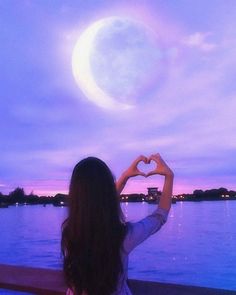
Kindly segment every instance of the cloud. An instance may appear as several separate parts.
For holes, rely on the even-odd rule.
[[[107,162],[117,177],[139,153],[148,154],[159,151],[176,172],[175,186],[181,192],[213,185],[233,187],[235,182],[236,153],[235,120],[236,99],[235,72],[236,64],[235,39],[234,28],[236,24],[233,18],[228,17],[220,24],[212,23],[210,28],[185,33],[189,28],[188,18],[183,19],[185,30],[179,30],[178,25],[170,25],[161,21],[162,38],[167,37],[171,50],[175,49],[175,54],[168,56],[168,61],[165,65],[165,74],[147,90],[141,92],[133,99],[138,103],[135,108],[128,111],[107,112],[99,108],[87,100],[75,83],[71,71],[71,51],[80,31],[80,26],[85,27],[94,12],[86,13],[88,5],[64,7],[58,1],[56,8],[58,13],[53,14],[56,5],[39,5],[33,4],[31,13],[24,14],[24,8],[19,8],[17,22],[12,14],[10,20],[2,19],[5,29],[1,63],[8,60],[8,66],[2,66],[2,85],[0,126],[1,156],[0,183],[5,186],[0,187],[7,192],[13,189],[15,185],[22,185],[28,190],[47,192],[65,191],[73,167],[78,160],[86,156],[92,155],[100,157]],[[137,179],[128,185],[127,190],[145,190],[147,186],[156,184],[155,179]],[[46,19],[42,30],[41,19]],[[153,19],[153,28],[158,29]],[[19,23],[23,24],[18,31]],[[144,20],[148,23],[148,15]],[[157,184],[161,187],[161,179]],[[89,5],[92,11],[92,1]]]
[[[193,34],[192,34],[187,37],[183,39],[183,44],[191,48],[195,48],[208,52],[214,50],[217,46],[216,44],[207,40],[207,38],[212,34],[208,32],[206,33],[201,32],[197,32]]]

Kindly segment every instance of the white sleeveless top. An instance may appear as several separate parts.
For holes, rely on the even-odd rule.
[[[165,209],[158,207],[154,212],[143,219],[137,222],[127,222],[128,227],[126,236],[123,243],[123,250],[121,251],[121,255],[123,266],[123,273],[118,282],[117,289],[112,295],[132,295],[132,294],[127,284],[128,266],[128,255],[134,248],[145,240],[151,235],[158,231],[167,220],[168,215],[169,211]],[[65,295],[74,295],[72,290],[68,289]],[[82,295],[87,295],[84,291]]]

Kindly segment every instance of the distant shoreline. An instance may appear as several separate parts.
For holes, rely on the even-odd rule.
[[[0,208],[16,207],[18,206],[22,207],[23,206],[30,206],[41,205],[44,207],[46,207],[48,205],[52,205],[56,207],[68,207],[68,204],[63,202],[57,204],[55,203],[36,203],[32,204],[28,203],[13,203],[15,204],[0,203]],[[172,204],[176,204],[178,202],[193,202],[197,203],[207,201],[213,202],[214,201],[227,201],[236,200],[236,198],[231,198],[227,199],[222,199],[210,200],[208,199],[196,201],[192,200],[179,200],[175,202],[172,201]],[[139,201],[122,201],[119,203],[146,203],[152,205],[156,205],[159,203],[155,202]]]
[[[30,195],[26,195],[23,188],[18,187],[12,192],[8,195],[4,195],[0,193],[0,208],[7,208],[8,206],[35,205],[41,205],[45,206],[51,204],[60,207],[69,205],[69,199],[68,195],[59,193],[54,196],[39,196],[32,193]],[[181,194],[172,196],[172,203],[176,203],[181,201],[184,202],[218,201],[229,200],[236,200],[236,191],[228,190],[222,187],[218,189],[212,189],[204,191],[202,190],[196,190],[191,194]],[[141,193],[142,194],[120,194],[120,202],[145,202],[149,204],[158,204],[161,197],[161,191],[159,191],[157,187],[150,187],[152,188],[147,188],[149,193],[145,194]]]

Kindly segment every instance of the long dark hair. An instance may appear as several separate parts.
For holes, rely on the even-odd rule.
[[[123,270],[120,252],[126,232],[126,227],[121,210],[114,179],[110,170],[104,162],[97,158],[89,157],[79,162],[75,167],[72,174],[69,191],[69,215],[62,225],[62,234],[61,247],[64,260],[63,264],[63,268],[67,284],[73,290],[76,295],[80,295],[84,291],[89,295],[109,295],[115,291],[119,278]]]

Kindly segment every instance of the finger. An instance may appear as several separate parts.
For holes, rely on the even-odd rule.
[[[147,158],[146,156],[142,155],[140,155],[139,160],[140,161],[142,161],[146,163],[148,159]]]
[[[155,155],[159,158],[159,160],[164,163],[165,163],[165,162],[161,155],[159,153]]]
[[[154,170],[146,174],[146,177],[157,174]]]
[[[146,177],[146,174],[143,172],[139,172],[139,174],[138,175]]]
[[[149,157],[151,158],[155,158],[160,156],[160,154],[158,153],[154,154],[153,154]]]
[[[158,164],[159,162],[160,164],[160,158],[159,154],[154,154],[156,155],[151,155],[149,158],[150,162],[152,160]]]
[[[139,162],[144,161],[142,162],[147,163],[147,159],[148,161],[147,157],[143,156],[145,155],[141,155],[135,160],[136,166]]]
[[[156,155],[151,155],[148,159],[150,163],[152,159],[153,161],[155,157],[155,156]]]
[[[133,176],[146,176],[146,174],[140,171],[136,170],[132,175]]]
[[[160,159],[161,157],[159,153],[156,153],[154,156],[155,158]]]
[[[169,168],[169,167],[166,162],[165,162],[161,156],[159,156],[159,160],[162,166]]]

